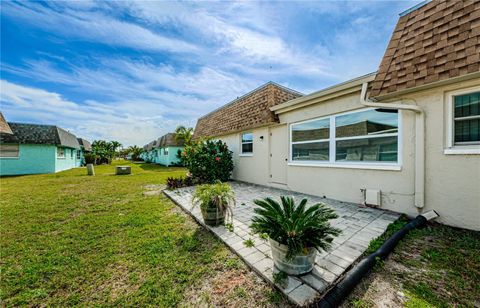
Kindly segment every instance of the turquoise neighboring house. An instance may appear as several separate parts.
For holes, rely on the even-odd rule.
[[[59,127],[52,125],[47,125],[16,123],[9,122],[8,125],[11,130],[11,134],[2,130],[0,134],[0,176],[11,175],[39,174],[46,173],[53,173],[77,167],[81,165],[83,156],[82,149],[75,135]]]
[[[144,151],[141,156],[146,162],[154,163],[163,165],[168,166],[177,165],[181,162],[177,156],[178,152],[183,150],[184,146],[183,140],[176,140],[176,134],[172,133],[169,133],[151,142],[143,147]]]
[[[78,167],[86,165],[84,154],[92,152],[91,151],[91,143],[88,141],[82,138],[77,138],[80,148],[80,151],[77,151],[77,167]]]

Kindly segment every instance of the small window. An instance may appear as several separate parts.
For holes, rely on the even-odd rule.
[[[10,145],[4,144],[0,144],[0,157],[3,158],[18,158],[19,156],[19,145],[17,144],[12,145],[11,143]]]
[[[253,152],[253,133],[244,133],[242,134],[241,147],[241,153],[244,154],[252,154]]]
[[[57,148],[57,157],[60,158],[65,158],[65,149],[63,148]]]
[[[164,148],[164,155],[168,155],[168,149],[166,148]]]
[[[81,152],[82,151],[78,150],[76,152],[76,157],[77,159],[81,159]]]
[[[454,103],[453,122],[453,134],[454,138],[453,143],[455,145],[475,145],[480,144],[480,92],[475,92],[469,94],[454,96],[453,105]]]
[[[74,156],[74,150],[72,149],[70,149],[70,158],[72,158],[73,160]]]

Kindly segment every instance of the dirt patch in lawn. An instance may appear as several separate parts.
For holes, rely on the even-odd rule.
[[[166,185],[159,185],[153,184],[143,185],[144,192],[142,193],[146,196],[154,196],[162,194],[162,192],[166,187]]]
[[[245,264],[236,256],[232,254],[223,264],[218,264],[211,276],[205,277],[199,285],[191,286],[185,294],[184,301],[180,306],[187,307],[252,307],[256,306],[265,307],[291,307],[287,300],[278,292],[265,282],[253,272],[249,270]]]
[[[110,266],[108,271],[112,274],[108,280],[107,280],[98,288],[98,292],[104,294],[108,296],[113,300],[135,293],[139,288],[142,284],[144,280],[144,275],[142,274],[134,273],[127,264],[121,263]],[[136,279],[132,279],[133,276]]]

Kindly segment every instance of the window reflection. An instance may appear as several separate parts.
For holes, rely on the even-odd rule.
[[[377,135],[380,134],[394,133],[398,133],[398,115],[396,110],[388,110],[374,109],[376,110],[371,110],[343,115],[336,117],[336,130],[335,134],[337,138],[347,137]]]

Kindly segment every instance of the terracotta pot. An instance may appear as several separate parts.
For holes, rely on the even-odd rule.
[[[280,270],[290,275],[299,275],[304,274],[309,272],[313,269],[315,261],[317,250],[313,248],[308,248],[306,254],[297,255],[292,259],[288,261],[286,257],[288,249],[288,246],[279,243],[273,239],[269,239],[271,248],[272,256],[275,266]]]
[[[212,226],[216,226],[224,224],[225,218],[225,212],[219,209],[213,204],[209,204],[209,205],[205,207],[201,207],[201,210],[204,221],[207,225]]]

